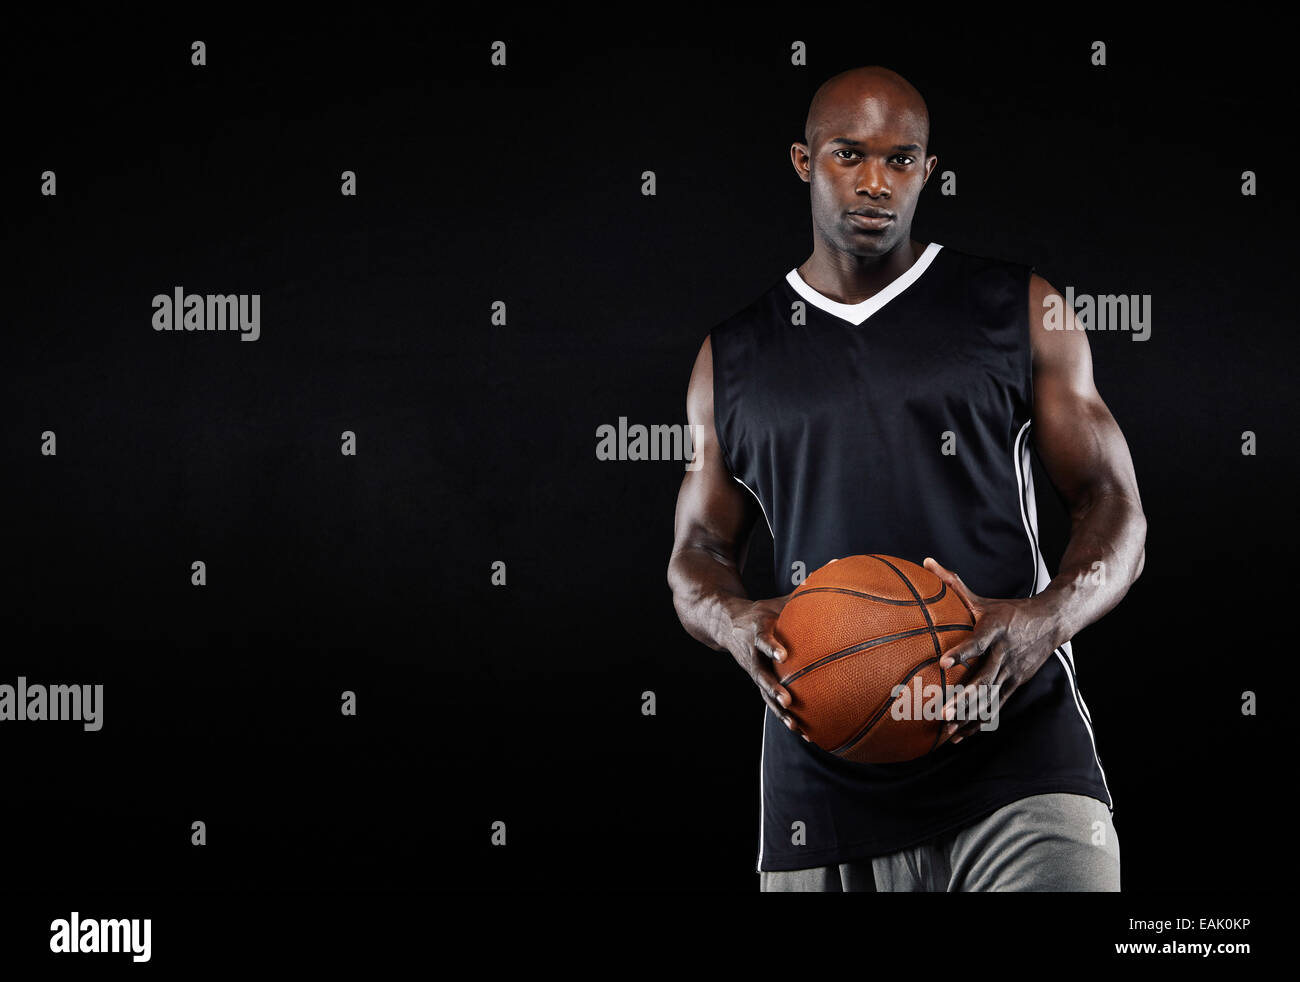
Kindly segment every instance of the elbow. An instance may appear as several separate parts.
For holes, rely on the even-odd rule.
[[[687,607],[685,586],[686,586],[679,563],[679,553],[675,550],[667,566],[665,577],[667,586],[670,592],[675,613],[680,621],[685,625]]]
[[[668,588],[674,596],[674,601],[676,601],[677,590],[679,579],[677,568],[678,553],[675,548],[670,557],[666,568],[665,577]]]
[[[1147,534],[1147,520],[1143,511],[1139,508],[1137,515],[1138,554],[1133,579],[1140,577],[1145,566],[1145,550]]]

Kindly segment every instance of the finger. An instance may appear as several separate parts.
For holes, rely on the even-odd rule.
[[[939,660],[939,664],[942,669],[949,670],[959,664],[964,666],[981,654],[986,643],[981,636],[976,635],[946,651]]]
[[[771,691],[774,699],[785,709],[789,709],[793,700],[788,690],[783,686],[778,683],[772,686]]]
[[[969,667],[987,651],[1000,637],[1001,629],[990,626],[983,629],[977,627],[972,637],[948,650],[944,653],[939,662],[940,667],[947,671],[957,665]]]
[[[941,718],[946,721],[960,721],[969,719],[973,709],[977,708],[980,691],[975,684],[967,683],[959,683],[960,687],[955,687],[945,703],[941,713]]]
[[[971,711],[965,718],[946,724],[946,731],[949,739],[955,744],[981,731],[991,722],[997,718],[995,713],[990,720],[981,719],[977,709]]]
[[[770,710],[783,725],[806,740],[808,738],[797,717],[788,711],[773,697],[766,693],[762,693],[765,702]]]
[[[793,702],[793,697],[787,688],[769,678],[764,678],[760,683],[765,699],[783,724],[806,740],[808,739],[801,721],[789,708]]]
[[[778,684],[773,688],[771,698],[776,707],[777,716],[786,727],[806,740],[808,738],[799,717],[788,708],[793,700],[788,690]]]
[[[775,716],[777,720],[784,723],[785,711],[774,699],[765,693],[763,693],[763,699],[770,712]]]
[[[963,718],[945,724],[945,738],[955,744],[960,742],[974,733],[979,731],[982,722],[978,717],[977,713],[971,712]]]
[[[959,727],[955,724],[950,724],[950,734],[949,739],[951,743],[956,744],[960,743],[965,739],[975,733],[979,732],[979,727],[977,722],[969,721],[960,725]]]
[[[777,663],[785,661],[788,655],[787,651],[771,632],[757,634],[754,647],[771,660]]]
[[[964,725],[964,721],[958,720],[954,722],[943,722],[939,744],[958,742],[957,738],[960,730]]]
[[[954,572],[946,569],[931,557],[926,557],[922,564],[936,575],[951,589],[958,593],[977,618],[984,606],[983,598],[973,593],[964,583],[960,576]]]
[[[789,690],[778,683],[774,688],[774,696],[783,708],[782,721],[790,730],[806,738],[806,734],[801,719],[789,708],[793,703],[793,697]]]
[[[789,692],[781,683],[778,674],[774,671],[771,663],[763,658],[755,658],[753,666],[753,673],[756,681],[765,694],[781,705],[783,709],[789,706],[793,699]]]
[[[770,708],[786,726],[811,743],[799,718],[788,709],[794,702],[794,697],[786,687],[780,683],[779,678],[768,662],[763,659],[755,659],[753,667],[754,678]]]
[[[962,687],[959,695],[955,693],[944,708],[943,717],[945,721],[944,738],[956,744],[979,731],[988,721],[981,717],[980,709],[992,706],[992,717],[996,719],[1000,689],[995,689],[995,679],[1003,674],[1007,644],[1000,640],[989,653],[986,662],[971,680],[961,683]]]
[[[993,684],[1004,666],[1007,644],[1004,639],[998,639],[985,654],[977,669],[959,683],[954,684],[961,686],[961,699],[966,700],[977,698],[982,688],[986,689]],[[956,687],[953,694],[946,700],[942,716],[947,719],[955,719],[954,708],[958,697]]]
[[[1016,676],[1011,672],[1009,663],[1004,661],[1002,668],[992,685],[993,691],[990,696],[994,715],[1000,713],[1002,707],[1013,692],[1017,690],[1025,679]]]
[[[948,575],[948,571],[932,557],[925,557],[922,565],[937,575],[942,579]]]

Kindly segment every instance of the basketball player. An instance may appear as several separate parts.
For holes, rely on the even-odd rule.
[[[972,255],[909,235],[918,198],[938,160],[928,153],[929,116],[921,95],[895,72],[873,66],[844,72],[823,84],[811,101],[803,142],[791,146],[793,167],[810,188],[814,240],[812,255],[747,307],[715,327],[701,345],[688,386],[688,417],[698,435],[699,468],[686,473],[679,493],[668,579],[681,622],[694,638],[737,659],[766,702],[761,752],[760,885],[763,890],[1118,891],[1120,850],[1110,814],[1113,806],[1075,674],[1070,637],[1117,605],[1143,568],[1146,522],[1126,441],[1093,384],[1088,339],[1065,305],[1068,330],[1047,330],[1044,300],[1057,291],[1028,267]],[[977,719],[947,724],[939,747],[915,761],[874,765],[845,761],[808,742],[780,675],[784,653],[772,629],[788,597],[747,598],[740,573],[759,515],[772,533],[778,584],[791,584],[797,562],[808,572],[842,556],[876,552],[921,561],[969,602],[978,619],[973,636],[944,656],[971,666],[970,685],[1000,684],[1000,725],[981,731]],[[1038,542],[1030,444],[1069,507],[1073,529],[1057,575],[1050,578]]]

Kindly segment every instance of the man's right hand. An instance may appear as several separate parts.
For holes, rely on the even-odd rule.
[[[777,619],[792,593],[784,596],[755,601],[737,600],[730,614],[731,625],[727,637],[719,639],[755,683],[769,709],[790,729],[808,740],[798,720],[790,710],[792,696],[780,682],[779,665],[787,659],[787,652],[775,636],[774,630]]]
[[[753,530],[763,513],[761,501],[729,472],[717,435],[713,407],[713,375],[711,339],[706,337],[698,354],[688,390],[687,414],[695,439],[695,467],[684,474],[674,517],[674,545],[666,575],[680,621],[691,636],[716,651],[729,650],[758,688],[769,709],[793,731],[807,738],[791,710],[792,696],[780,683],[779,665],[787,655],[773,633],[776,620],[791,595],[755,601],[748,598],[741,575]]]

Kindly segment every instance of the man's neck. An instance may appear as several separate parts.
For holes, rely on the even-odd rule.
[[[865,258],[841,252],[833,252],[817,242],[813,254],[796,270],[807,285],[829,299],[843,304],[856,304],[872,297],[908,270],[926,249],[923,244],[909,238],[891,252],[879,257]]]

